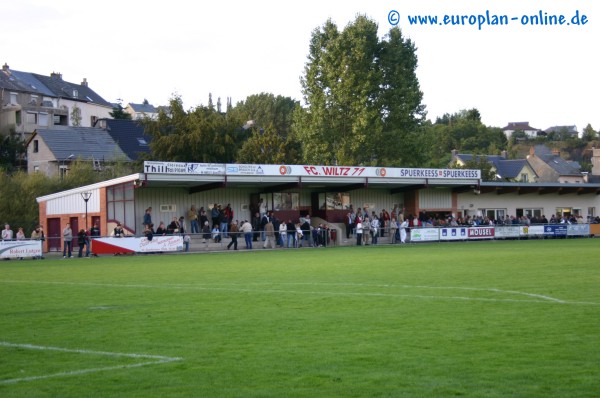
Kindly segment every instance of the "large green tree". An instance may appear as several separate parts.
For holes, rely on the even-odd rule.
[[[291,133],[292,117],[295,108],[299,106],[299,102],[289,97],[278,96],[268,93],[262,93],[257,95],[251,95],[244,101],[238,103],[227,115],[235,120],[243,121],[242,132],[249,135],[244,141],[237,155],[237,162],[242,163],[281,163],[294,164],[301,161],[301,146]]]
[[[238,148],[234,139],[235,130],[239,127],[239,122],[231,119],[216,110],[211,103],[207,106],[198,106],[188,111],[184,110],[182,100],[179,96],[170,100],[169,112],[160,111],[157,121],[145,120],[146,131],[153,136],[150,146],[154,160],[189,162],[203,162],[208,163],[215,162],[224,163],[233,161]],[[209,102],[213,101],[210,97]]]
[[[341,32],[330,19],[320,28],[314,30],[310,41],[308,58],[301,81],[305,107],[297,109],[294,115],[294,134],[303,144],[303,160],[307,163],[373,165],[377,164],[394,165],[411,165],[416,163],[414,147],[420,144],[420,125],[425,115],[424,107],[421,103],[422,95],[415,72],[417,64],[414,44],[409,40],[404,39],[398,28],[392,28],[383,40],[378,37],[378,27],[375,21],[360,15]]]

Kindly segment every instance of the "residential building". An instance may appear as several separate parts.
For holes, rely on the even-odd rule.
[[[105,165],[120,161],[131,162],[139,159],[144,153],[150,153],[149,143],[151,138],[144,133],[143,127],[139,122],[128,120],[100,119],[95,127],[73,127],[65,126],[61,128],[47,129],[36,129],[27,143],[28,167],[28,172],[41,172],[50,176],[59,174],[64,175],[69,172],[72,162],[78,159],[91,162],[96,170],[102,169]]]
[[[560,155],[560,151],[555,149],[553,150],[543,145],[537,145],[530,148],[530,154],[527,156],[527,160],[538,176],[538,182],[580,183],[585,182],[584,175],[580,169],[581,167],[578,162],[565,160]]]
[[[548,128],[544,130],[545,135],[549,135],[554,133],[557,134],[563,134],[567,135],[571,138],[578,138],[579,136],[579,131],[578,133],[577,128],[574,124],[569,126],[553,126]]]
[[[528,122],[509,122],[507,126],[502,129],[507,138],[510,138],[514,132],[519,131],[523,131],[528,138],[536,138],[538,135],[543,134],[543,131],[539,129],[530,126]]]
[[[157,108],[150,104],[145,100],[142,104],[128,103],[124,110],[127,113],[131,114],[133,120],[142,120],[148,118],[155,121],[158,117],[159,111]]]
[[[492,170],[495,172],[497,181],[515,182],[537,182],[537,175],[535,171],[525,159],[515,159],[513,160],[507,159],[507,152],[503,150],[501,155],[485,155],[459,154],[457,150],[452,150],[452,163],[464,167],[469,160],[484,158],[492,164]]]
[[[66,126],[85,127],[92,127],[99,118],[109,118],[112,111],[112,105],[90,88],[86,78],[79,84],[64,81],[60,73],[52,73],[48,76],[41,75],[34,73],[11,70],[5,62],[0,73],[0,135],[6,135],[13,131],[17,132],[24,141],[37,129],[45,129],[62,128]]]

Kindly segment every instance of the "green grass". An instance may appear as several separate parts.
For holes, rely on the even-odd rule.
[[[156,255],[63,260],[0,262],[0,368],[0,397],[252,397],[597,397],[600,390],[600,241],[595,239],[510,241],[265,251],[180,255]],[[116,353],[169,357],[163,364],[146,357],[120,356]],[[49,350],[51,346],[68,351]]]

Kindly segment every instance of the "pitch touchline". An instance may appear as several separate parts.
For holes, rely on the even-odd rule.
[[[108,352],[79,349],[72,349],[48,346],[41,346],[26,344],[19,344],[7,342],[0,342],[0,346],[4,347],[36,350],[49,351],[53,351],[93,355],[98,355],[116,357],[122,357],[140,359],[152,359],[152,361],[143,362],[132,364],[111,366],[109,367],[83,369],[72,371],[56,373],[48,375],[44,375],[2,380],[0,380],[0,384],[15,384],[13,383],[32,381],[60,377],[72,376],[104,371],[133,368],[179,361],[183,360],[183,358],[177,357],[170,357],[155,355],[128,353]]]
[[[175,284],[157,285],[135,284],[119,284],[84,282],[31,281],[1,281],[7,283],[42,284],[76,286],[86,286],[120,288],[174,289],[180,289],[214,291],[248,292],[261,293],[316,294],[347,296],[395,297],[409,298],[448,299],[468,301],[513,302],[548,303],[571,305],[600,305],[600,303],[562,300],[547,296],[531,293],[490,288],[454,287],[433,286],[389,285],[356,284],[334,283],[279,283],[285,285],[326,285],[337,286],[389,287],[458,290],[479,291],[490,291],[498,293],[515,294],[529,296],[541,300],[528,300],[493,298],[466,297],[458,296],[413,295],[386,293],[350,292],[308,291],[303,291],[276,289],[263,289],[259,290],[244,288],[218,287],[214,286],[244,286],[240,284],[219,284],[203,285]],[[255,283],[249,285],[272,285],[277,283]]]

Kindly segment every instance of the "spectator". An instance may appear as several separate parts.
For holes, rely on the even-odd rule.
[[[272,220],[269,220],[265,226],[264,233],[265,231],[265,240],[263,246],[265,249],[269,246],[274,249],[276,245],[275,238],[275,232]]]
[[[219,226],[220,222],[220,205],[217,205],[217,203],[214,203],[214,205],[211,211],[212,227]]]
[[[206,243],[211,237],[211,231],[208,220],[207,222],[206,220],[202,228],[203,239],[203,243]]]
[[[34,240],[39,240],[43,242],[45,240],[45,236],[41,225],[39,225],[39,226],[35,228],[31,235],[31,239]],[[34,257],[35,260],[37,258],[44,259],[43,255],[38,256],[40,257]],[[42,248],[42,254],[43,252],[43,246]]]
[[[152,211],[152,207],[148,207],[145,211],[144,217],[143,220],[143,225],[146,226],[152,224],[152,219],[151,215]]]
[[[365,217],[363,223],[363,232],[362,236],[364,245],[370,245],[371,239],[372,230],[371,229],[371,223],[368,217]]]
[[[218,226],[215,226],[212,230],[212,238],[216,244],[221,242],[221,232]]]
[[[200,229],[200,227],[198,221],[198,212],[196,208],[195,204],[193,204],[188,212],[188,219],[190,223],[191,233],[195,234],[199,233]]]
[[[63,251],[63,258],[72,258],[72,245],[73,233],[71,228],[70,227],[70,223],[66,223],[66,225],[62,232],[64,244]]]
[[[16,240],[24,240],[26,237],[24,232],[23,227],[19,227],[16,236]]]
[[[356,219],[355,228],[357,243],[358,246],[362,245],[363,225],[359,216]]]
[[[10,226],[9,224],[5,224],[5,227],[3,231],[2,229],[2,235],[1,233],[2,240],[12,240],[13,238],[13,232],[10,228]]]
[[[239,250],[237,249],[238,243],[238,238],[239,230],[238,226],[237,221],[231,223],[231,227],[229,233],[230,238],[231,236],[231,240],[227,247],[228,251],[232,245],[234,246],[234,250]]]
[[[287,226],[285,221],[282,221],[280,225],[279,226],[279,232],[280,242],[282,249],[287,243]]]
[[[253,238],[252,227],[251,223],[246,220],[245,220],[241,226],[241,230],[244,234],[246,246],[246,249],[252,249],[252,244]]]
[[[124,230],[120,222],[117,222],[117,224],[113,231],[112,237],[120,238],[124,236],[125,234]]]
[[[180,231],[181,227],[180,225],[177,217],[173,217],[171,222],[167,227],[167,234],[169,235],[178,234]]]
[[[163,236],[167,234],[167,229],[163,221],[162,220],[159,224],[159,225],[156,230],[156,235],[161,236]]]
[[[291,219],[289,219],[286,226],[287,228],[287,245],[286,247],[290,248],[295,247],[296,239],[296,229],[294,224]]]
[[[78,233],[78,245],[79,247],[78,256],[80,259],[83,255],[83,249],[86,244],[87,239],[87,235],[85,230],[84,229],[80,229]]]
[[[93,239],[97,238],[101,236],[101,232],[97,220],[92,227],[90,229],[90,240],[89,245],[93,244]],[[152,229],[153,225],[152,223],[145,225],[145,230],[148,228]],[[93,253],[93,250],[92,252],[92,256],[97,257],[97,254]],[[90,250],[89,246],[88,245],[88,250]]]

